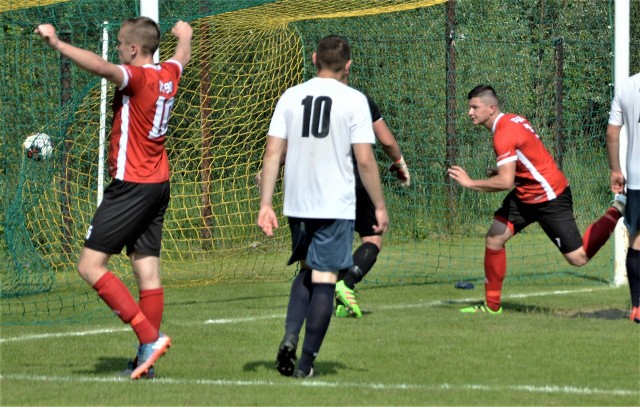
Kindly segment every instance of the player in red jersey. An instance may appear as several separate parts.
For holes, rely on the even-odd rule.
[[[119,31],[117,50],[121,65],[111,63],[94,53],[71,45],[60,40],[54,27],[48,24],[38,26],[35,31],[49,46],[84,70],[108,80],[116,86],[113,104],[113,121],[110,136],[108,163],[112,183],[105,189],[103,201],[97,209],[88,230],[77,268],[81,277],[97,291],[99,295],[124,323],[130,324],[137,336],[140,344],[137,355],[137,363],[130,375],[133,380],[147,374],[157,359],[164,354],[171,344],[171,339],[159,331],[164,307],[164,293],[160,279],[160,251],[164,214],[170,200],[169,165],[164,144],[169,117],[183,69],[190,60],[192,29],[188,23],[179,20],[171,30],[178,41],[174,55],[166,62],[156,65],[152,57],[159,46],[160,30],[156,22],[146,17],[123,20]],[[120,253],[125,246],[138,284],[140,298],[138,304],[128,289],[118,277],[106,268],[111,255]]]
[[[601,218],[587,228],[583,238],[580,234],[575,221],[570,187],[566,178],[542,143],[529,121],[519,115],[502,113],[494,88],[486,85],[478,85],[468,93],[469,115],[474,125],[482,125],[493,133],[493,144],[498,167],[492,171],[488,179],[472,180],[463,168],[455,165],[448,169],[449,176],[463,187],[479,191],[492,192],[511,190],[497,211],[485,238],[485,303],[461,309],[465,313],[484,312],[494,314],[502,312],[501,301],[502,283],[506,273],[506,256],[505,245],[508,240],[531,223],[537,222],[562,253],[569,264],[579,267],[585,265],[607,241],[624,211],[624,196],[617,196],[613,204]]]

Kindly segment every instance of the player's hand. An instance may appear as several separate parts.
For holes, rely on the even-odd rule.
[[[56,48],[59,43],[59,39],[56,32],[55,28],[50,24],[44,24],[38,26],[34,31],[34,33],[40,36],[47,45],[54,49]]]
[[[393,173],[397,179],[398,184],[404,187],[408,187],[410,184],[410,174],[407,165],[402,156],[399,161],[392,163],[390,167],[389,166],[389,171]]]
[[[174,36],[178,38],[188,37],[190,38],[192,36],[193,30],[191,26],[186,22],[179,20],[174,26],[171,31],[171,32]]]
[[[625,179],[623,173],[619,171],[612,171],[610,175],[610,179],[611,191],[616,194],[620,193],[624,193],[625,189]]]
[[[377,222],[377,225],[372,225],[372,228],[375,234],[383,234],[387,230],[389,223],[389,217],[386,208],[375,209],[375,214]]]
[[[457,182],[464,187],[470,187],[472,180],[463,168],[454,165],[447,169],[448,174],[450,178]]]
[[[262,206],[260,209],[257,222],[259,227],[260,227],[265,235],[269,236],[273,236],[275,229],[278,229],[278,223],[276,215],[272,207],[268,206]]]

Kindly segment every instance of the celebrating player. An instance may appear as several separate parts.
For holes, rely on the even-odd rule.
[[[155,66],[152,56],[159,46],[160,29],[154,21],[145,17],[123,20],[119,31],[117,50],[121,65],[111,63],[94,53],[68,44],[59,39],[53,26],[47,24],[38,26],[35,32],[51,47],[86,71],[106,79],[116,85],[113,106],[114,117],[110,135],[108,166],[112,181],[104,193],[104,199],[96,211],[88,229],[77,267],[81,277],[96,290],[98,294],[120,319],[132,327],[140,343],[137,354],[137,364],[129,376],[134,380],[148,373],[157,359],[165,353],[171,344],[171,339],[159,331],[164,307],[164,293],[160,279],[160,262],[159,257],[164,216],[170,198],[169,165],[164,145],[169,117],[183,69],[190,60],[192,29],[188,23],[179,20],[172,29],[172,33],[178,40],[175,53],[168,61]],[[139,289],[140,300],[138,304],[122,281],[106,268],[111,255],[120,253],[125,246]]]
[[[607,146],[611,173],[610,178],[612,193],[623,194],[626,188],[627,205],[624,214],[624,222],[629,233],[629,245],[626,260],[626,266],[632,306],[630,320],[640,323],[640,72],[621,83],[612,102],[607,130]],[[622,172],[620,162],[620,134],[622,125],[626,125],[628,137],[626,160],[626,180]]]
[[[463,168],[455,165],[448,169],[449,176],[463,187],[479,191],[494,192],[512,189],[494,215],[494,220],[486,235],[484,264],[485,278],[485,303],[461,309],[465,313],[485,312],[491,314],[502,313],[501,300],[502,283],[506,273],[506,257],[505,244],[512,237],[533,222],[537,222],[572,266],[584,266],[608,240],[624,210],[625,197],[617,194],[613,204],[600,219],[588,227],[582,239],[575,221],[571,192],[567,179],[546,149],[528,120],[521,116],[501,112],[497,96],[493,88],[486,85],[478,85],[468,93],[469,116],[473,124],[483,126],[493,134],[493,144],[497,162],[497,167],[488,179],[472,180]]]
[[[355,207],[355,189],[353,155],[355,155],[362,182],[375,206],[376,224],[371,226],[376,233],[384,233],[389,221],[372,146],[375,141],[366,96],[342,83],[351,64],[349,44],[340,36],[329,36],[322,39],[312,57],[317,73],[315,78],[287,90],[277,103],[270,125],[264,156],[260,193],[261,197],[258,224],[267,236],[272,236],[279,224],[271,202],[285,146],[287,150],[284,180],[284,215],[288,217],[292,240],[292,254],[288,264],[298,261],[302,263],[301,271],[292,283],[285,325],[285,333],[277,354],[276,368],[282,375],[303,378],[314,376],[313,363],[319,351],[331,319],[335,287],[338,271],[350,267],[353,263],[351,253],[354,231]],[[299,332],[305,323],[305,334],[299,363],[295,366]]]

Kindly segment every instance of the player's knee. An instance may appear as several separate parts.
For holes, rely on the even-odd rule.
[[[581,267],[587,264],[589,260],[589,259],[584,252],[575,251],[564,255],[565,258],[568,263],[573,266],[577,267]]]

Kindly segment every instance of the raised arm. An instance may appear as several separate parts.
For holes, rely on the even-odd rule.
[[[192,27],[186,22],[179,20],[174,26],[171,31],[172,33],[178,40],[175,52],[171,59],[178,61],[182,66],[184,68],[190,60],[191,56],[191,41],[193,33]]]
[[[97,76],[104,78],[120,87],[124,80],[124,72],[116,65],[105,60],[100,56],[90,51],[79,48],[69,44],[59,39],[55,29],[52,25],[47,24],[37,26],[34,32],[40,36],[47,45],[72,61],[81,68]]]

